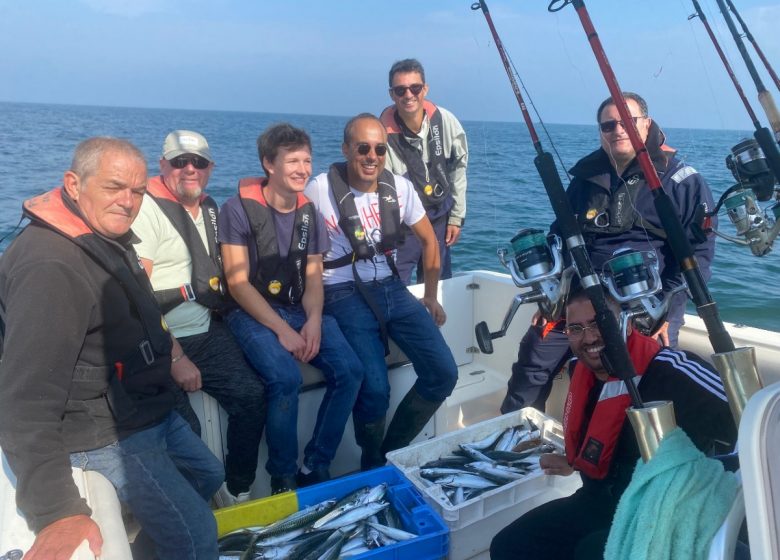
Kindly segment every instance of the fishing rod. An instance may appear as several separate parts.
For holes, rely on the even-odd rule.
[[[780,90],[780,79],[772,67],[757,43],[754,37],[750,31],[731,0],[726,0],[730,10],[737,19],[743,31],[746,38],[750,41],[774,82],[776,87]]]
[[[729,13],[724,0],[716,0],[721,12],[734,40],[758,92],[758,98],[770,123],[771,128],[774,132],[776,141],[780,144],[780,115],[770,92],[766,89],[748,52],[741,35],[737,29],[735,24]]]
[[[733,147],[726,161],[737,183],[726,191],[709,215],[715,215],[723,204],[727,205],[729,218],[735,226],[738,234],[746,239],[735,238],[714,230],[716,234],[732,242],[743,245],[748,245],[755,256],[763,256],[771,250],[772,245],[780,230],[772,225],[772,218],[762,217],[748,190],[752,190],[758,201],[768,201],[774,192],[774,184],[780,176],[780,151],[769,130],[761,125],[714,33],[705,14],[697,0],[692,0],[696,13],[689,16],[688,20],[698,17],[704,26],[755,128],[754,135],[755,141],[745,140]],[[774,215],[774,225],[780,222]]]
[[[505,50],[496,30],[485,1],[481,0],[471,5],[472,10],[481,10],[487,22],[503,63],[533,142],[536,153],[534,162],[551,203],[560,231],[564,239],[581,282],[595,310],[595,319],[604,341],[605,347],[602,353],[603,362],[611,376],[624,380],[634,408],[644,408],[643,403],[634,380],[636,373],[615,315],[609,307],[599,278],[592,265],[581,230],[570,202],[565,191],[551,154],[543,149],[519,87],[515,79]],[[527,236],[516,236],[513,241],[534,263],[539,252],[539,245],[533,240],[539,240],[533,231]]]
[[[710,295],[689,240],[683,228],[674,203],[662,187],[660,179],[648,153],[647,149],[639,134],[622,92],[583,0],[552,0],[547,7],[550,12],[557,12],[570,3],[574,6],[621,119],[653,197],[655,208],[667,236],[667,242],[679,265],[687,284],[698,313],[704,322],[711,343],[716,353],[734,352],[735,346],[721,319],[715,302]]]

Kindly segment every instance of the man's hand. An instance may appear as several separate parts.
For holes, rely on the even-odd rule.
[[[437,326],[442,326],[446,321],[446,314],[439,302],[434,298],[423,297],[420,301],[428,310]]]
[[[565,456],[557,454],[546,453],[541,455],[540,460],[540,466],[546,475],[550,475],[569,476],[574,472],[573,468],[569,465]]]
[[[544,327],[548,323],[547,319],[543,315],[540,310],[537,309],[532,318],[532,325],[539,327]]]
[[[76,515],[57,520],[40,531],[31,548],[24,556],[25,560],[69,560],[83,541],[87,540],[91,551],[96,557],[101,554],[103,542],[99,527],[88,515]]]
[[[448,224],[447,226],[445,238],[445,243],[448,247],[453,245],[457,243],[460,237],[461,231],[461,227],[456,225]]]
[[[193,392],[201,389],[202,385],[201,373],[196,365],[185,355],[180,359],[171,365],[171,374],[177,384],[184,390],[188,392]]]
[[[664,322],[656,331],[656,332],[651,336],[660,342],[664,346],[668,346],[670,345],[668,332],[669,324],[668,322]]]
[[[306,340],[297,332],[288,325],[285,324],[286,328],[284,328],[281,334],[277,334],[280,344],[295,357],[294,358],[300,361],[307,361],[303,359],[306,352]]]
[[[319,352],[321,337],[322,326],[321,325],[321,318],[317,317],[310,317],[303,326],[300,333],[306,344],[305,349],[302,356],[301,361],[308,362],[316,356]]]

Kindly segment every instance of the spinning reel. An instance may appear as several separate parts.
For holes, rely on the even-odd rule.
[[[737,183],[725,191],[719,200],[714,210],[706,215],[716,215],[724,205],[728,216],[735,228],[737,236],[732,236],[715,231],[717,235],[734,243],[748,246],[755,256],[764,256],[770,252],[774,241],[780,232],[780,202],[776,202],[763,211],[756,203],[769,201],[777,190],[775,186],[776,178],[768,166],[763,152],[755,140],[747,139],[734,146],[731,153],[726,159],[726,165],[732,173]]]
[[[688,287],[684,283],[676,287],[663,297],[658,296],[662,289],[657,257],[653,251],[643,252],[628,249],[616,251],[615,256],[605,263],[601,278],[614,299],[620,303],[622,309],[619,320],[622,337],[626,341],[628,324],[633,320],[634,327],[642,333],[649,336],[655,332],[664,322],[674,295]]]
[[[542,314],[548,321],[557,321],[563,312],[565,300],[574,271],[572,267],[563,267],[562,240],[556,235],[545,236],[540,229],[525,229],[518,232],[511,240],[513,258],[507,262],[508,250],[504,248],[498,249],[498,257],[503,266],[508,269],[516,286],[531,289],[514,297],[498,331],[490,332],[486,322],[482,321],[475,326],[475,333],[480,350],[488,355],[493,352],[492,340],[504,336],[520,305],[527,303],[537,303]]]

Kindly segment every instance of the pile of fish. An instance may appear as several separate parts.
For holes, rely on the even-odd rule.
[[[375,548],[414,538],[418,536],[402,529],[397,514],[385,497],[388,486],[384,483],[376,486],[360,488],[339,500],[330,499],[308,507],[266,526],[246,528],[227,534],[219,539],[220,560],[268,560],[273,559],[308,560],[329,560],[356,556]]]
[[[461,444],[452,454],[427,463],[420,467],[419,476],[433,484],[440,485],[451,505],[458,505],[484,492],[525,477],[539,469],[539,459],[542,454],[557,451],[554,445],[542,441],[540,429],[531,420],[526,420],[528,425],[524,424],[498,431],[479,441]]]

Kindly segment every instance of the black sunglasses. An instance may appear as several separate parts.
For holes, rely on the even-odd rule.
[[[371,144],[365,143],[357,143],[356,147],[358,154],[364,156],[368,155],[372,148]],[[378,144],[372,147],[377,157],[381,157],[385,155],[387,151],[387,145],[383,144]]]
[[[170,160],[170,165],[176,169],[182,169],[191,163],[195,169],[202,170],[206,169],[211,162],[202,156],[192,155],[181,155]]]
[[[403,97],[408,89],[415,96],[419,95],[424,88],[424,84],[413,84],[409,86],[402,86],[402,85],[391,87],[390,90],[398,97]]]
[[[625,129],[622,120],[609,120],[604,122],[600,122],[599,125],[601,132],[608,133],[613,132],[616,128],[618,123]],[[633,123],[636,126],[639,119],[646,118],[643,116],[632,116]]]

